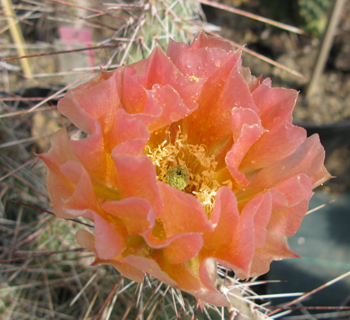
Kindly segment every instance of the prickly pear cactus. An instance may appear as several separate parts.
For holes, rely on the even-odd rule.
[[[299,12],[300,17],[304,22],[304,26],[305,30],[310,32],[316,35],[322,34],[326,26],[327,22],[327,14],[333,0],[298,0]]]
[[[160,1],[154,0],[150,0],[143,6],[142,10],[133,12],[138,16],[134,24],[132,21],[127,28],[126,37],[131,39],[130,46],[125,48],[125,55],[121,62],[131,63],[147,57],[157,45],[165,50],[171,38],[177,41],[191,42],[201,29],[210,26],[203,21],[205,19],[200,4],[197,0],[177,0],[179,1],[167,0]]]

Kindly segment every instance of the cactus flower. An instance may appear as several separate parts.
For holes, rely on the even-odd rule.
[[[217,291],[215,284],[217,277],[217,263],[231,269],[242,279],[267,273],[271,261],[298,256],[289,249],[286,239],[297,231],[306,212],[313,189],[331,177],[324,167],[324,150],[317,135],[307,138],[305,130],[292,124],[292,112],[297,96],[296,90],[271,87],[271,80],[253,77],[247,68],[242,68],[241,49],[235,51],[230,44],[201,33],[191,45],[171,41],[165,54],[157,47],[147,59],[107,72],[68,92],[58,103],[58,110],[86,135],[84,139],[70,140],[65,128],[61,129],[53,136],[51,149],[40,157],[48,168],[47,185],[55,214],[59,218],[85,217],[93,221],[94,229],[92,233],[81,229],[76,235],[77,242],[96,253],[95,263],[111,264],[125,276],[141,283],[146,273],[176,288],[186,291],[203,301],[220,306],[230,305],[224,295]]]

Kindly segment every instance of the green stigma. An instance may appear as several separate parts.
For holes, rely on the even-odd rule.
[[[166,179],[167,183],[176,188],[180,190],[182,190],[189,184],[189,180],[190,176],[188,170],[183,166],[181,166],[175,165],[168,170],[166,174]]]

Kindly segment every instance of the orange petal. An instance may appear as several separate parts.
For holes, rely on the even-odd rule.
[[[287,202],[286,206],[284,207],[273,210],[271,218],[269,222],[268,229],[273,231],[276,235],[280,235],[282,237],[289,237],[295,234],[299,228],[308,208],[309,201],[313,193],[311,192],[312,188],[312,180],[305,175],[297,175],[276,186],[275,189],[279,190],[285,195]]]
[[[167,237],[187,232],[196,232],[201,233],[206,230],[210,230],[210,224],[201,204],[193,195],[187,194],[164,183],[158,181],[158,184],[162,199],[164,203],[164,208],[161,216],[160,217],[164,226]]]
[[[139,256],[130,255],[128,256],[123,258],[124,261],[130,265],[141,270],[143,272],[147,273],[161,281],[175,288],[178,288],[178,285],[166,272],[162,271],[158,264],[155,260]]]
[[[242,76],[247,84],[249,88],[250,92],[252,92],[261,84],[261,80],[262,76],[258,77],[258,78],[252,75],[250,69],[246,67],[241,67],[241,68],[240,72]]]
[[[187,76],[194,76],[199,79],[204,78],[210,77],[223,66],[225,66],[232,57],[234,55],[232,46],[229,51],[229,52],[223,48],[217,47],[206,47],[208,46],[200,47],[196,47],[192,45],[188,48],[178,53],[177,45],[181,47],[181,43],[172,42],[169,46],[168,51],[170,58],[181,72],[183,74]]]
[[[187,233],[177,237],[174,236],[175,239],[168,244],[170,245],[165,246],[163,249],[164,254],[167,258],[171,264],[177,264],[191,259],[197,255],[202,247],[203,243],[203,237],[198,233]]]
[[[299,146],[293,154],[275,164],[269,166],[261,169],[258,173],[251,177],[248,185],[245,190],[241,190],[236,192],[237,199],[252,197],[255,194],[264,190],[272,188],[276,185],[296,175],[305,173],[312,180],[313,188],[330,179],[330,175],[324,166],[324,160],[325,154],[324,149],[320,143],[318,135],[313,135],[305,140],[303,144]]]
[[[125,241],[123,237],[117,232],[113,223],[109,223],[98,214],[93,213],[95,229],[95,243],[96,251],[98,258],[107,260],[113,258],[117,256],[123,252],[125,248]]]
[[[97,257],[93,265],[101,263],[106,264],[111,264],[124,276],[134,281],[142,283],[144,279],[144,274],[141,270],[130,265],[121,259],[112,259],[104,260]],[[86,248],[92,251],[96,254],[95,238],[92,234],[85,230],[79,230],[76,234],[76,238],[77,242],[81,247]]]
[[[85,230],[78,230],[75,236],[77,242],[81,247],[86,248],[96,253],[95,241],[95,237],[89,232]]]
[[[192,109],[189,109],[185,104],[182,98],[176,90],[171,86],[167,84],[163,86],[155,85],[153,86],[152,91],[153,95],[156,100],[158,105],[161,107],[162,111],[161,115],[150,125],[149,130],[154,131],[179,120],[185,117],[192,112]]]
[[[245,175],[239,171],[240,164],[252,145],[258,140],[265,130],[260,124],[260,120],[255,112],[249,109],[239,108],[232,108],[232,115],[233,135],[235,140],[236,140],[231,149],[227,154],[225,160],[228,168],[232,176],[240,186],[244,187],[249,183]]]
[[[200,108],[197,109],[183,121],[182,126],[184,133],[188,134],[188,142],[192,144],[205,144],[208,148],[209,152],[217,147],[221,142],[232,134],[232,128],[230,116],[231,112],[233,106],[248,106],[255,105],[248,87],[239,73],[241,62],[240,58],[241,52],[237,51],[229,53],[226,59],[222,63],[220,68],[214,66],[209,69],[210,77],[207,78],[198,101]],[[196,56],[192,56],[192,60],[202,60]],[[201,68],[206,69],[207,67],[204,62]],[[236,91],[231,89],[237,85]],[[244,95],[245,91],[248,95]],[[203,49],[203,52],[208,51]]]
[[[60,218],[74,218],[69,214],[63,210],[64,203],[70,199],[75,189],[74,185],[61,171],[59,167],[69,160],[75,161],[79,163],[78,159],[71,150],[66,130],[64,129],[59,129],[53,136],[51,142],[51,148],[46,154],[38,155],[39,158],[43,160],[48,169],[47,178],[47,187],[54,209],[55,215]]]
[[[243,278],[249,277],[251,264],[253,259],[256,247],[260,247],[264,245],[266,240],[267,226],[271,215],[272,201],[271,193],[261,194],[252,199],[244,208],[240,216],[237,216],[237,205],[232,191],[225,187],[221,187],[217,196],[221,207],[220,218],[217,226],[214,231],[205,233],[204,236],[206,250],[208,250],[207,256],[215,258],[218,262],[225,266],[234,270],[236,274]]]
[[[119,109],[116,114],[115,120],[110,137],[109,138],[110,148],[113,149],[112,153],[127,153],[135,155],[140,154],[144,148],[147,143],[149,137],[149,133],[147,128],[142,122],[138,120],[134,117],[126,113],[123,109]]]
[[[266,79],[258,88],[256,88],[252,94],[254,100],[259,110],[259,115],[261,119],[261,122],[264,128],[269,130],[287,121],[291,122],[292,113],[298,94],[296,90],[281,88],[271,88],[271,83],[270,79]]]
[[[155,168],[151,160],[145,155],[132,156],[127,154],[113,154],[112,157],[117,167],[119,178],[121,199],[123,199],[131,197],[142,198],[148,201],[152,206],[156,219],[160,216],[163,208],[163,204],[157,183]]]
[[[139,235],[145,232],[154,226],[155,220],[153,210],[149,202],[141,198],[130,197],[119,201],[108,202],[101,205],[102,209],[110,214],[119,218],[123,221],[127,230],[129,236]]]
[[[89,209],[97,212],[100,211],[100,208],[96,198],[90,178],[87,172],[81,164],[70,160],[60,167],[62,173],[71,181],[75,184],[75,189],[70,198],[65,201],[63,208],[68,211],[71,210],[84,210]]]
[[[113,259],[108,261],[108,263],[113,265],[122,275],[134,281],[139,283],[143,283],[144,279],[144,272],[137,268],[132,266],[121,259]]]
[[[204,48],[219,48],[228,52],[228,53],[232,51],[233,47],[232,46],[228,41],[224,41],[216,38],[212,36],[208,36],[204,31],[201,31],[196,37],[192,43],[190,47],[191,49]]]
[[[216,291],[215,283],[218,277],[217,272],[217,264],[215,260],[216,259],[205,257],[207,258],[204,258],[200,266],[200,278],[202,282],[205,286],[206,287],[211,290]]]
[[[68,92],[63,99],[59,100],[58,105],[58,110],[72,121],[77,127],[90,134],[94,131],[94,123],[97,119],[101,127],[102,133],[108,135],[112,128],[115,114],[120,106],[120,94],[117,89],[121,87],[121,75],[122,69],[118,69],[111,74],[103,73],[97,78],[92,79],[87,83],[80,86]]]
[[[215,200],[215,205],[213,209],[211,214],[210,221],[212,225],[213,230],[208,231],[203,234],[204,241],[205,243],[205,247],[210,250],[214,250],[218,248],[222,245],[230,244],[232,241],[239,222],[239,212],[237,208],[237,202],[235,197],[232,191],[227,187],[221,187],[218,191]]]
[[[250,168],[258,169],[264,167],[271,165],[292,154],[296,149],[299,146],[306,140],[306,131],[305,129],[294,125],[288,122],[286,122],[279,126],[274,127],[268,131],[264,132],[257,142],[253,144],[247,153],[241,164],[241,169]]]
[[[269,271],[271,262],[274,260],[279,260],[289,258],[298,258],[299,256],[292,252],[289,248],[285,237],[281,237],[275,234],[271,231],[267,231],[267,239],[264,247],[257,249],[254,256],[251,269],[250,276],[254,277],[265,273]],[[245,275],[243,273],[242,277],[243,279]],[[239,276],[241,279],[241,275],[236,275]]]
[[[272,196],[270,192],[266,192],[268,193],[258,195],[248,202],[242,211],[241,215],[242,219],[246,214],[248,217],[253,216],[254,222],[254,226],[253,230],[254,234],[254,244],[255,248],[262,247],[265,243],[266,239],[267,227],[271,216],[272,210]],[[245,232],[249,232],[248,230]]]
[[[93,132],[89,137],[76,141],[70,141],[70,144],[73,151],[88,172],[92,179],[103,183],[107,185],[114,185],[116,178],[116,170],[113,162],[108,153],[108,148],[106,148],[106,141],[104,141],[99,123],[95,120]]]
[[[196,102],[203,83],[201,80],[195,81],[190,77],[186,77],[182,75],[165,54],[157,47],[147,60],[141,61],[130,66],[125,69],[124,78],[123,97],[123,101],[125,109],[128,113],[135,114],[144,112],[144,108],[147,99],[146,90],[151,90],[166,86],[170,86],[179,96],[188,110],[192,111],[198,106]],[[174,111],[168,104],[167,108],[162,108],[162,118],[153,129],[162,127],[172,122],[171,116]],[[162,103],[161,98],[166,99],[162,94],[156,99]]]

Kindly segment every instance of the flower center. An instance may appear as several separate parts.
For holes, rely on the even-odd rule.
[[[189,184],[190,176],[186,167],[182,166],[175,165],[168,170],[166,174],[166,181],[172,186],[180,190],[182,190]]]
[[[215,160],[215,156],[208,156],[204,145],[195,145],[187,143],[187,136],[182,134],[180,127],[174,142],[166,140],[157,147],[152,149],[146,145],[145,153],[152,161],[155,166],[158,180],[169,184],[174,187],[187,193],[193,194],[201,203],[204,209],[209,216],[214,205],[216,193],[220,186],[215,177],[215,171],[217,164]]]

